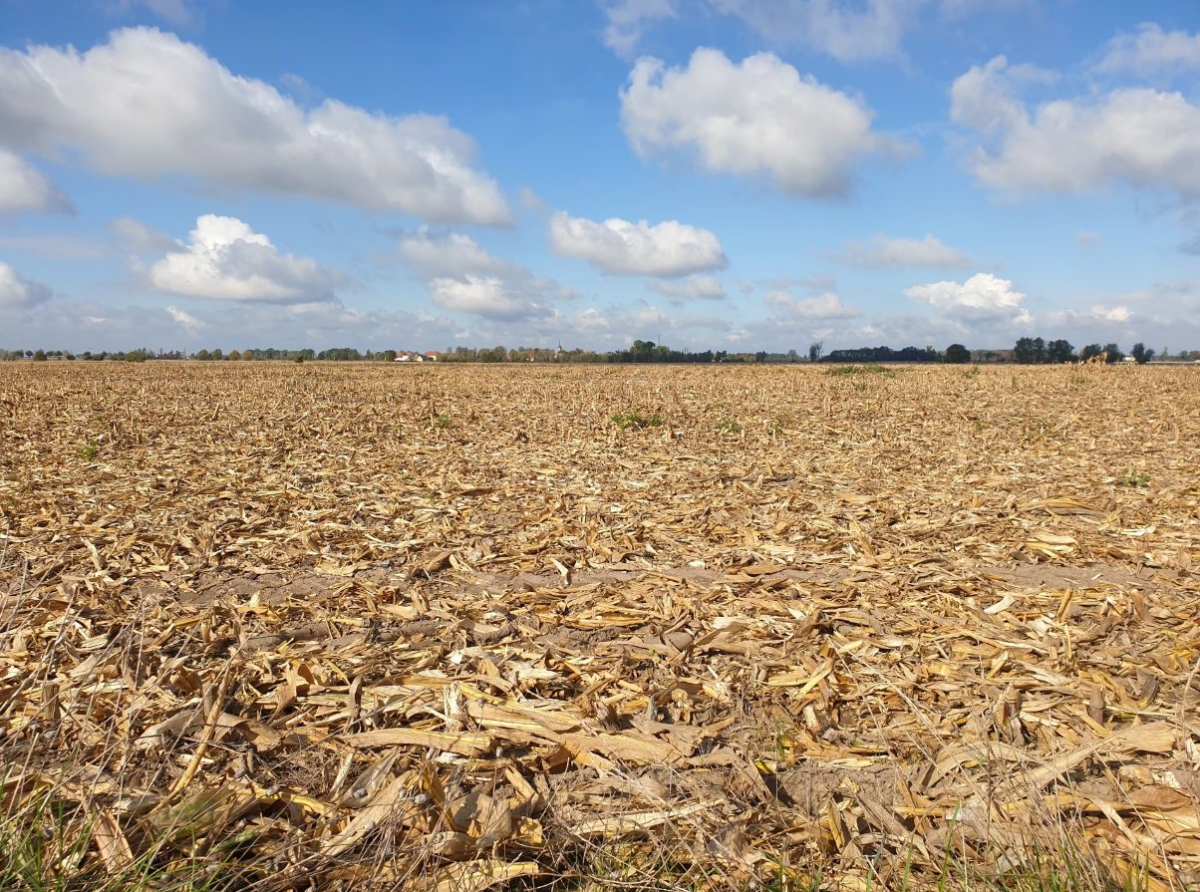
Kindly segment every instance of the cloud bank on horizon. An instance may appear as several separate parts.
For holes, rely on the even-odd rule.
[[[681,348],[782,350],[863,345],[1005,347],[1024,336],[1200,349],[1200,21],[1190,0],[1096,7],[1051,0],[595,0],[584,17],[569,0],[419,9],[368,1],[349,14],[302,4],[287,15],[206,0],[82,0],[69,29],[54,4],[10,4],[0,25],[0,348],[98,349],[356,345],[375,349],[515,345],[615,348],[641,337]]]

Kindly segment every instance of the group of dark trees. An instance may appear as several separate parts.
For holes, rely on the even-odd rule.
[[[1048,343],[1040,337],[1036,338],[1025,337],[1018,340],[1013,350],[1013,361],[1019,364],[1060,364],[1075,361],[1077,358],[1072,345],[1064,339],[1054,340]],[[1116,353],[1116,345],[1110,345]]]
[[[1086,362],[1102,356],[1107,364],[1113,364],[1125,361],[1126,355],[1115,342],[1101,346],[1095,342],[1082,348],[1077,355],[1073,346],[1067,340],[1054,340],[1047,343],[1041,337],[1035,338],[1024,337],[1018,340],[1012,352],[1012,361],[1021,364],[1059,364],[1075,362]],[[1129,355],[1139,364],[1148,363],[1156,354],[1154,350],[1146,348],[1144,344],[1139,342],[1133,346]]]

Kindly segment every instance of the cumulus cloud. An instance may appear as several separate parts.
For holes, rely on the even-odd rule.
[[[47,177],[16,154],[0,149],[0,215],[45,211],[73,211],[72,203]]]
[[[929,233],[922,239],[899,237],[889,237],[881,234],[873,237],[866,243],[855,241],[846,242],[834,259],[844,264],[871,269],[890,267],[912,266],[935,267],[958,267],[971,265],[971,259],[966,254],[952,249]]]
[[[736,65],[717,49],[697,48],[686,68],[667,67],[661,60],[647,57],[636,62],[621,97],[623,127],[631,146],[643,157],[674,150],[694,151],[702,167],[708,172],[770,177],[785,193],[817,197],[841,196],[850,190],[853,167],[862,157],[879,153],[898,155],[903,151],[899,142],[871,131],[872,112],[860,100],[821,84],[770,53],[759,53]]]
[[[415,233],[407,235],[400,240],[398,251],[401,260],[420,277],[429,279],[441,276],[474,273],[510,274],[517,269],[517,265],[492,255],[469,236],[454,232],[439,234],[427,227],[423,227]]]
[[[1192,69],[1200,69],[1200,33],[1194,34],[1182,31],[1164,31],[1158,23],[1148,22],[1140,25],[1136,33],[1122,33],[1109,42],[1102,57],[1094,67],[1095,72],[1112,74],[1131,73],[1144,77],[1151,77]]]
[[[901,40],[906,29],[926,0],[868,0],[859,4],[842,0],[710,0],[711,6],[719,12],[737,17],[773,43],[799,44],[825,53],[840,61],[848,62],[899,56]]]
[[[148,270],[147,279],[152,287],[162,292],[206,299],[295,303],[334,300],[334,289],[349,283],[344,274],[319,266],[314,260],[280,253],[266,235],[254,232],[247,224],[236,218],[213,215],[199,217],[187,244],[163,257]]]
[[[552,279],[536,276],[528,268],[493,255],[467,235],[452,232],[440,234],[424,228],[401,239],[398,250],[402,260],[424,284],[432,300],[445,310],[472,314],[490,320],[509,322],[549,317],[555,314],[555,301],[577,299],[577,293]]]
[[[614,217],[601,222],[572,217],[561,211],[554,214],[550,222],[550,248],[557,254],[587,261],[598,270],[611,275],[644,275],[671,277],[700,271],[724,268],[728,263],[717,237],[710,231],[674,221],[666,221],[653,225],[644,220],[635,223]]]
[[[705,299],[710,300],[724,300],[727,296],[724,287],[717,277],[707,274],[691,274],[681,281],[654,279],[649,282],[647,286],[650,290],[668,297],[687,300]]]
[[[398,211],[441,222],[509,224],[512,215],[494,180],[472,167],[475,151],[472,141],[443,117],[421,114],[393,118],[330,100],[306,110],[262,80],[236,76],[200,48],[150,27],[113,31],[107,42],[80,54],[75,49],[35,45],[23,50],[0,48],[0,138],[19,150],[51,154],[64,147],[98,172],[150,180],[180,174],[216,186],[338,202],[373,211]]]
[[[944,281],[907,287],[903,293],[912,300],[928,304],[944,316],[955,321],[991,324],[1028,324],[1034,319],[1023,307],[1026,295],[1014,288],[1012,282],[986,273],[978,273],[962,283]]]
[[[783,315],[794,319],[811,320],[829,320],[854,318],[862,315],[859,310],[843,303],[836,293],[826,292],[810,298],[798,299],[784,291],[776,291],[768,294],[764,299],[767,304],[779,309]]]
[[[986,136],[986,145],[980,145],[970,161],[974,174],[983,183],[1003,193],[1019,196],[1038,191],[1077,193],[1112,182],[1171,191],[1186,199],[1200,198],[1200,109],[1179,93],[1140,88],[1123,88],[1085,100],[1057,100],[1043,103],[1032,114],[1016,93],[1025,75],[1010,68],[1002,55],[983,66],[976,66],[956,80],[951,91],[951,119]]]
[[[1131,313],[1128,307],[1122,306],[1105,307],[1101,305],[1097,305],[1092,307],[1092,314],[1097,318],[1103,321],[1108,322],[1121,323],[1129,321]]]
[[[506,320],[524,319],[550,312],[550,306],[539,301],[526,289],[514,287],[514,283],[498,276],[485,276],[467,274],[460,278],[435,278],[428,283],[430,295],[437,304],[446,310],[474,314],[488,318]]]
[[[606,25],[602,34],[605,45],[622,57],[627,57],[632,54],[641,38],[647,23],[656,19],[673,18],[679,15],[676,0],[602,0],[601,5],[606,18]]]
[[[0,310],[27,309],[49,300],[52,295],[50,288],[44,284],[21,277],[11,265],[0,261]]]

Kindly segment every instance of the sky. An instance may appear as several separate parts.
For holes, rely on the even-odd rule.
[[[1006,348],[1023,336],[1179,350],[1200,348],[1200,4],[1190,0],[455,0],[440,3],[195,0],[0,0],[0,348],[85,350],[342,347],[421,350],[492,345],[614,349],[640,338],[682,349],[744,351],[879,346]]]

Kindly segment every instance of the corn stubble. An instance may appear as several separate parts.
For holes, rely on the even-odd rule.
[[[813,368],[444,367],[260,364],[0,365],[0,850],[5,888],[748,889],[1182,889],[1200,882],[1199,584],[1194,558],[1200,533],[1200,388],[1193,369],[899,368],[894,375],[835,376]]]

